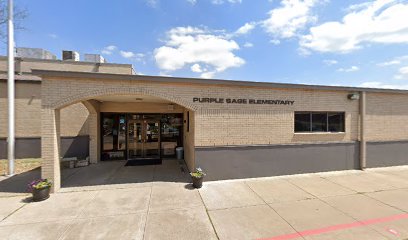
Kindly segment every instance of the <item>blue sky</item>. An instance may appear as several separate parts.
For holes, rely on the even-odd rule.
[[[29,12],[29,16],[23,23],[26,29],[15,34],[17,47],[38,47],[48,49],[60,58],[62,49],[79,51],[81,53],[101,53],[109,62],[124,63],[132,63],[138,74],[214,78],[256,81],[397,88],[408,88],[408,1],[378,0],[374,1],[260,0],[123,0],[119,1],[105,0],[92,1],[76,0],[37,0],[15,0],[15,4],[25,7]],[[1,50],[4,55],[5,49],[4,43]]]

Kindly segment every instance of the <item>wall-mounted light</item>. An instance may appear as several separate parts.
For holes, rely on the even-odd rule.
[[[350,93],[352,94],[348,94],[348,99],[351,100],[359,100],[360,98],[360,94],[356,93]]]

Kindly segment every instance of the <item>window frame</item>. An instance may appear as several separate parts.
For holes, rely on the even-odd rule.
[[[295,111],[294,114],[294,127],[293,129],[295,134],[342,134],[346,132],[346,112],[344,111]],[[330,127],[329,126],[329,114],[342,114],[343,116],[343,131],[329,131]],[[309,114],[310,124],[309,129],[311,130],[307,131],[296,131],[296,114]],[[313,131],[313,119],[312,115],[315,114],[325,114],[326,116],[326,131]]]

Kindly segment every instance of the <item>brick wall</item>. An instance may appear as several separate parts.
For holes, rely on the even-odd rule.
[[[220,93],[213,94],[212,96],[217,97],[242,98],[269,99],[278,99],[295,101],[293,106],[284,105],[218,104],[200,104],[201,109],[197,112],[196,119],[197,128],[196,135],[196,146],[263,144],[283,144],[303,142],[351,141],[357,140],[358,136],[358,101],[351,101],[347,99],[347,92],[329,91],[322,91],[278,89],[233,88],[229,90],[225,89],[219,89]],[[324,134],[320,133],[312,134],[304,134],[294,133],[294,111],[335,111],[346,112],[346,132],[343,134]]]
[[[408,96],[404,95],[379,93],[369,93],[367,96],[366,123],[366,127],[367,141],[379,141],[408,140]]]
[[[16,97],[15,104],[16,114],[16,137],[41,137],[41,85],[39,82],[35,83],[17,82],[16,87]],[[61,136],[67,136],[88,135],[88,126],[87,121],[89,113],[82,103],[78,103],[69,106],[61,110]],[[6,82],[0,82],[0,138],[7,138],[8,122],[8,114],[7,87]]]
[[[64,106],[69,105],[61,110],[61,136],[67,136],[86,135],[89,131],[87,123],[88,111],[79,101],[84,98],[90,98],[101,95],[114,95],[145,94],[163,98],[177,103],[195,111],[195,146],[243,145],[260,144],[281,144],[319,142],[358,141],[359,117],[359,102],[348,100],[346,95],[350,92],[334,91],[303,90],[285,89],[271,89],[247,87],[208,86],[188,84],[151,83],[132,81],[59,79],[57,80],[46,80],[44,87],[49,94],[43,97],[45,100],[44,105]],[[398,140],[408,140],[408,130],[406,124],[408,117],[408,96],[400,94],[367,93],[367,141]],[[337,134],[302,134],[294,133],[294,111],[346,111],[346,132]],[[40,115],[39,85],[18,83],[17,102],[17,136],[40,136]],[[282,105],[261,105],[202,103],[192,102],[193,97],[276,99],[291,100],[295,101],[294,106]],[[6,137],[7,125],[7,114],[0,114],[0,133],[2,137]],[[0,107],[6,112],[5,83],[0,83],[1,89]],[[106,108],[111,110],[112,104],[108,103]],[[35,96],[30,105],[28,103],[32,96]]]
[[[152,83],[132,81],[77,79],[47,79],[43,81],[47,94],[43,98],[43,105],[51,107],[65,106],[85,98],[90,98],[102,95],[119,95],[144,94],[162,98],[179,104],[195,111],[195,145],[200,146],[258,144],[281,144],[305,142],[354,141],[358,139],[358,118],[359,102],[346,99],[349,92],[335,91],[328,91],[261,88],[247,87],[240,87],[188,84]],[[294,111],[346,111],[346,134],[294,134]],[[206,97],[272,99],[278,99],[295,101],[294,105],[266,105],[201,103],[193,102],[193,97]]]
[[[37,59],[24,58],[22,59],[16,59],[16,72],[30,73],[32,69],[52,70],[59,71],[87,72],[98,72],[102,73],[123,74],[133,74],[133,68],[131,64],[99,63],[86,62],[82,61],[76,61],[49,60]],[[0,72],[7,72],[7,58],[0,56]]]
[[[41,85],[38,83],[17,83],[16,86],[15,101],[16,133],[16,137],[40,137],[41,133]],[[6,82],[0,82],[0,137],[7,137],[8,125],[8,107],[7,90],[7,86]]]
[[[100,111],[103,112],[127,112],[150,113],[180,113],[184,112],[182,107],[178,105],[174,105],[173,109],[169,109],[168,107],[168,103],[161,103],[127,102],[106,102],[104,101],[100,106]]]

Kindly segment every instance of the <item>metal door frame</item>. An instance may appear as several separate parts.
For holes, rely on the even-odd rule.
[[[140,123],[141,125],[142,134],[141,145],[141,156],[137,158],[144,159],[148,159],[152,157],[146,157],[146,150],[145,146],[147,137],[147,124],[149,123],[153,123],[158,124],[158,134],[157,149],[158,153],[157,157],[161,159],[161,131],[160,120],[146,120],[128,119],[126,127],[127,131],[126,130],[127,135],[126,136],[127,138],[126,143],[127,147],[126,151],[127,159],[130,159],[129,153],[130,149],[129,138],[130,140],[129,133],[129,125],[135,123]]]

